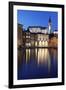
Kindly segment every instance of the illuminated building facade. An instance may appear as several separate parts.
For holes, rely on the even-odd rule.
[[[23,27],[20,34],[19,36],[18,34],[19,37],[18,37],[18,41],[19,41],[21,41],[21,47],[53,47],[51,46],[57,47],[58,41],[57,42],[58,38],[58,34],[57,31],[55,32],[56,31],[52,32],[52,23],[50,18],[49,17],[48,27],[34,26],[29,26],[27,30],[23,30]],[[21,36],[21,39],[19,40],[19,38]],[[19,32],[19,31],[18,30],[18,32]]]

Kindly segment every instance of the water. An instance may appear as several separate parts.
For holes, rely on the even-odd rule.
[[[57,54],[57,49],[50,48],[52,49],[44,48],[36,48],[30,49],[27,48],[25,49],[18,50],[18,71],[17,78],[18,80],[27,79],[33,79],[48,78],[54,78],[58,77],[58,56],[57,58],[58,54],[57,56],[58,52]]]

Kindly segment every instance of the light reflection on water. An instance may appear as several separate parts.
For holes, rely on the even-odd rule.
[[[21,79],[30,79],[45,78],[51,78],[55,77],[53,78],[57,77],[57,70],[58,72],[57,67],[58,67],[57,64],[58,66],[57,62],[58,64],[57,57],[57,49],[53,49],[52,47],[52,49],[42,48],[34,48],[36,49],[32,48],[34,49],[24,49],[18,50],[18,77],[19,81]]]

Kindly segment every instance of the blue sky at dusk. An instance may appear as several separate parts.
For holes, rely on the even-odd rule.
[[[16,21],[20,24],[22,24],[24,29],[26,29],[30,26],[37,26],[48,27],[48,23],[50,17],[51,18],[52,24],[52,31],[57,30],[58,30],[58,13],[57,12],[43,11],[38,11],[24,10],[18,10],[17,13],[17,20],[19,21]]]

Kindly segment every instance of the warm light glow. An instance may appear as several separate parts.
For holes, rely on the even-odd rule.
[[[49,59],[48,55],[49,57],[49,53],[48,49],[39,49],[38,54],[38,64],[43,63],[47,64],[47,62]]]
[[[39,45],[41,48],[42,44],[41,41],[39,41]]]
[[[47,47],[48,45],[48,41],[39,41],[39,47]]]
[[[42,49],[37,49],[36,47],[35,51],[35,55],[37,59],[37,63],[40,65],[41,64],[47,65],[48,67],[49,72],[50,72],[50,68],[51,64],[50,66],[51,62],[50,57],[49,50],[45,48],[45,49],[40,48]],[[26,49],[26,64],[29,62],[30,58],[30,49]]]
[[[30,59],[30,49],[26,49],[26,64]]]
[[[37,46],[37,40],[35,43],[35,46]]]
[[[36,47],[35,52],[36,57],[37,57],[38,49]]]
[[[48,59],[48,55],[49,53],[48,49],[44,49],[44,59],[47,60]]]
[[[42,46],[44,46],[44,40],[42,43]]]
[[[44,44],[45,47],[49,46],[48,45],[48,41],[45,41]]]
[[[31,46],[31,44],[30,43],[26,43],[26,46]]]

